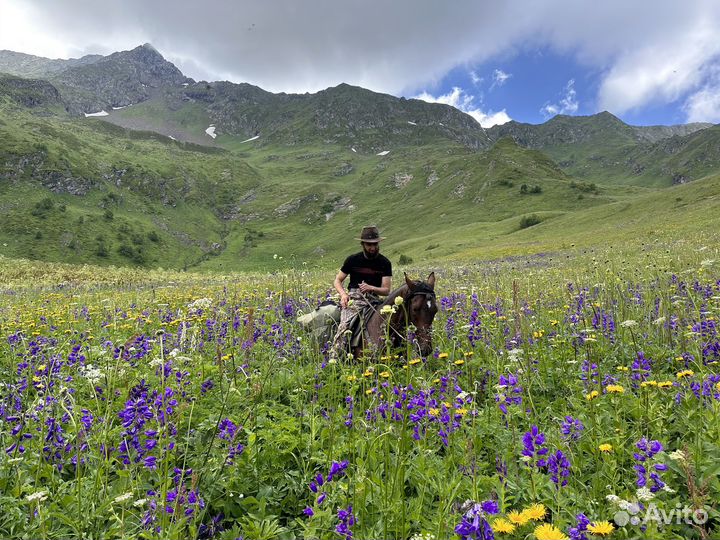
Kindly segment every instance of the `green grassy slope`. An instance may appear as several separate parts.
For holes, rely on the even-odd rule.
[[[234,151],[176,142],[155,133],[130,131],[96,119],[69,119],[58,116],[39,116],[6,102],[2,109],[0,171],[4,178],[0,202],[8,217],[0,226],[0,240],[7,244],[4,254],[61,261],[223,269],[260,267],[276,255],[309,261],[346,252],[351,232],[367,223],[377,223],[396,238],[429,234],[439,230],[449,231],[468,222],[496,222],[531,212],[555,213],[583,208],[613,200],[610,192],[584,193],[543,154],[522,148],[509,140],[502,140],[486,151],[474,151],[438,135],[424,146],[393,148],[385,156],[348,146],[312,140],[293,146],[256,141],[242,143],[239,137],[221,136],[217,141]],[[206,119],[195,113],[176,117],[190,125],[203,125]]]

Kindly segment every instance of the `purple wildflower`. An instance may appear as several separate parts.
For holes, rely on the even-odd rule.
[[[536,465],[539,469],[547,465],[547,459],[543,457],[548,453],[548,449],[543,446],[545,442],[545,437],[544,433],[541,433],[536,425],[532,425],[531,431],[525,433],[523,437],[523,444],[524,448],[521,454],[531,459],[538,458]]]
[[[576,419],[571,416],[565,416],[565,420],[563,421],[561,426],[561,430],[563,437],[566,441],[575,441],[579,440],[581,436],[584,429],[583,423],[578,419]]]

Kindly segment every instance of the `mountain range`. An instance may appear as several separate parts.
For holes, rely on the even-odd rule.
[[[217,270],[273,267],[278,261],[337,266],[337,260],[353,246],[357,229],[376,222],[390,239],[387,252],[399,262],[426,261],[464,255],[511,254],[531,242],[539,250],[557,245],[557,224],[569,220],[580,224],[588,213],[606,212],[617,217],[612,208],[667,206],[662,218],[687,224],[687,198],[698,197],[712,205],[720,171],[720,126],[699,123],[673,126],[629,126],[608,112],[585,117],[557,116],[540,126],[515,122],[483,129],[472,117],[450,106],[391,96],[344,84],[312,94],[274,94],[249,84],[197,81],[188,78],[148,43],[132,50],[68,60],[54,60],[0,50],[0,198],[2,255],[55,261]],[[563,238],[588,237],[588,229],[636,232],[610,217],[565,231]]]

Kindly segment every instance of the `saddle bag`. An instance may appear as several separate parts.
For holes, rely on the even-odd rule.
[[[336,303],[327,301],[314,310],[306,314],[301,315],[296,319],[303,329],[310,334],[311,338],[319,343],[324,343],[330,340],[340,320],[341,309]]]

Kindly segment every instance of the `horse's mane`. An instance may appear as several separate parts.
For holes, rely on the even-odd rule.
[[[405,298],[409,289],[406,283],[402,283],[404,284],[389,293],[385,300],[381,305],[383,306],[388,305],[393,305],[395,300],[399,296]]]

